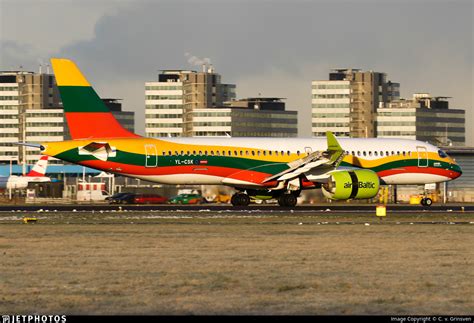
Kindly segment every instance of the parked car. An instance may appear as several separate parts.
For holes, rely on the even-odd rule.
[[[129,204],[133,203],[136,194],[132,193],[123,192],[121,193],[117,193],[108,198],[108,202],[111,204]]]
[[[133,200],[133,203],[138,204],[160,204],[165,203],[169,200],[167,198],[157,194],[136,194]]]
[[[119,192],[121,193],[116,193],[112,195],[105,198],[105,200],[109,202],[109,203],[113,203],[112,201],[126,194],[130,194],[125,192]]]
[[[180,194],[178,195],[173,197],[168,200],[169,203],[174,204],[198,204],[205,203],[206,201],[204,197],[198,194]]]

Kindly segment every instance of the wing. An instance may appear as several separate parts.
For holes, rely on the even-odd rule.
[[[326,133],[328,147],[326,151],[316,151],[302,158],[289,163],[288,164],[289,168],[277,174],[267,178],[263,182],[263,183],[274,180],[281,181],[290,180],[298,177],[303,174],[304,174],[309,181],[319,181],[323,182],[329,177],[329,173],[337,168],[341,162],[344,156],[344,151],[341,147],[336,138],[329,130]]]

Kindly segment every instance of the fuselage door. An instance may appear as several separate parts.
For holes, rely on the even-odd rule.
[[[426,147],[421,146],[417,146],[418,160],[418,167],[428,167],[428,156],[427,152]]]
[[[145,155],[146,153],[145,162],[145,167],[157,167],[158,165],[157,150],[155,145],[153,144],[145,144]]]

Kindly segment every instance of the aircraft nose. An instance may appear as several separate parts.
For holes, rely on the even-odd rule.
[[[451,163],[451,168],[453,172],[454,170],[454,175],[453,179],[458,178],[460,175],[461,177],[462,171],[461,167],[457,164],[453,163],[452,165]]]

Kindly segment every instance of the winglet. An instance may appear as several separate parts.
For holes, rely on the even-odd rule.
[[[326,134],[327,137],[328,151],[343,151],[342,147],[341,147],[333,133],[331,131],[327,131]]]
[[[327,131],[326,133],[327,139],[328,150],[331,154],[330,159],[331,164],[337,163],[337,165],[340,161],[342,155],[343,157],[344,151],[342,148],[334,135],[331,131]]]

